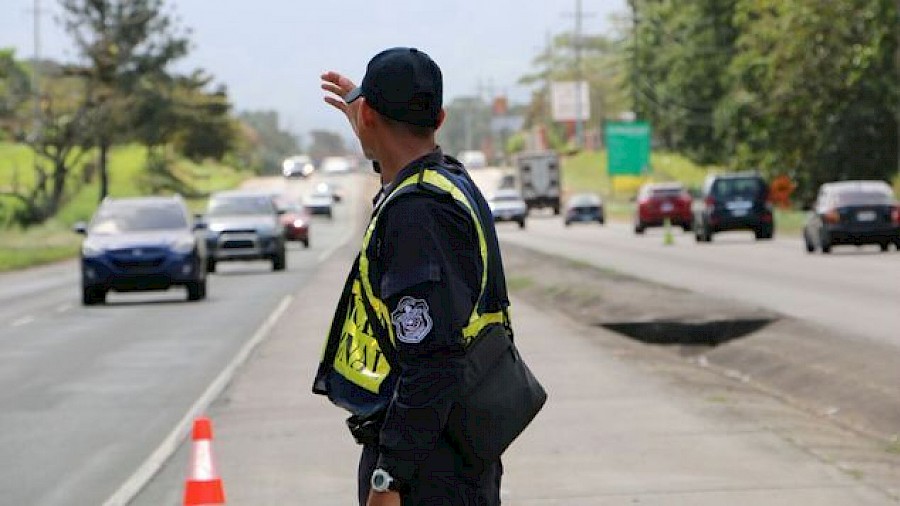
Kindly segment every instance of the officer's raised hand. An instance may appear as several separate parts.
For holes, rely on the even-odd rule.
[[[346,98],[350,92],[356,88],[355,84],[348,78],[334,71],[330,71],[321,75],[322,83],[320,88],[333,94],[334,96],[328,95],[324,97],[325,102],[342,112],[346,115],[355,133],[358,135],[357,120],[358,101],[347,104]]]

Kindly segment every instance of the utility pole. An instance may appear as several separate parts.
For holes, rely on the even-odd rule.
[[[32,66],[32,83],[34,98],[33,111],[32,138],[32,142],[36,144],[38,140],[42,135],[41,106],[42,99],[40,69],[40,18],[42,14],[40,4],[40,0],[34,0],[33,5],[33,36],[34,54]],[[37,149],[33,149],[33,165],[36,171],[39,161]]]
[[[581,85],[583,77],[581,61],[582,53],[582,4],[581,0],[576,0],[575,23],[574,41],[575,49],[575,67],[576,89],[575,102],[576,124],[576,147],[580,148],[583,144],[583,135],[582,108],[584,104],[581,103]]]
[[[582,64],[582,55],[583,43],[582,39],[583,19],[594,14],[582,12],[582,0],[576,0],[574,16],[575,24],[572,43],[574,52],[574,72],[576,85],[575,92],[575,105],[576,125],[575,138],[577,147],[583,146],[583,133],[584,127],[582,118],[583,112],[583,107],[588,105],[582,103],[582,88],[581,84],[584,79]]]

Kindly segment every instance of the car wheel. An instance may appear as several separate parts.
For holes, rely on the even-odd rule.
[[[207,260],[206,267],[206,272],[209,273],[214,273],[216,272],[217,264],[216,260],[212,258],[208,258]]]
[[[692,225],[688,223],[682,225],[683,232],[687,233],[692,231]]]
[[[565,226],[568,227],[571,225],[571,221],[567,220],[565,220],[564,223]]]
[[[272,267],[273,271],[281,271],[285,270],[286,266],[286,254],[283,250],[281,253],[272,258]]]
[[[520,229],[524,229],[526,225],[526,223],[524,219],[520,220],[519,219],[518,224]]]
[[[603,225],[605,225],[605,218],[602,217],[598,219],[598,223],[602,226]]]
[[[697,230],[696,234],[697,242],[712,242],[712,235],[711,231],[707,227],[700,225]]]
[[[830,254],[832,249],[832,245],[829,238],[823,234],[820,238],[820,247],[823,254]]]
[[[555,205],[553,208],[553,211],[554,215],[559,215],[560,213],[560,207],[559,205]]]
[[[634,230],[635,234],[639,235],[643,235],[645,231],[645,227],[639,223],[635,225]]]
[[[809,253],[814,253],[815,251],[815,246],[811,241],[809,238],[808,233],[807,235],[804,231],[803,237],[804,235],[804,240],[806,252]]]
[[[755,232],[756,241],[757,240],[768,240],[772,239],[773,235],[774,234],[770,231],[764,230],[759,230]]]
[[[304,248],[309,248],[309,238],[302,240]]]
[[[198,301],[206,298],[207,290],[207,283],[206,279],[191,282],[186,285],[187,291],[187,299],[190,301]]]
[[[82,287],[82,301],[83,305],[88,306],[103,304],[105,304],[106,300],[107,291],[101,287]]]
[[[889,248],[890,244],[889,242],[883,242],[879,244],[879,245],[882,252],[887,252]]]

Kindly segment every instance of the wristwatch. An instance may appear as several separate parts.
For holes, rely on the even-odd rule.
[[[385,470],[377,467],[374,471],[371,477],[371,489],[376,492],[386,492],[390,490],[396,490],[395,486],[395,479]]]

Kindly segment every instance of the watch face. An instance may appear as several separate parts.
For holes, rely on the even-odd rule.
[[[381,469],[376,469],[373,473],[371,480],[371,488],[377,492],[383,492],[388,490],[392,479],[390,475],[385,470]]]

